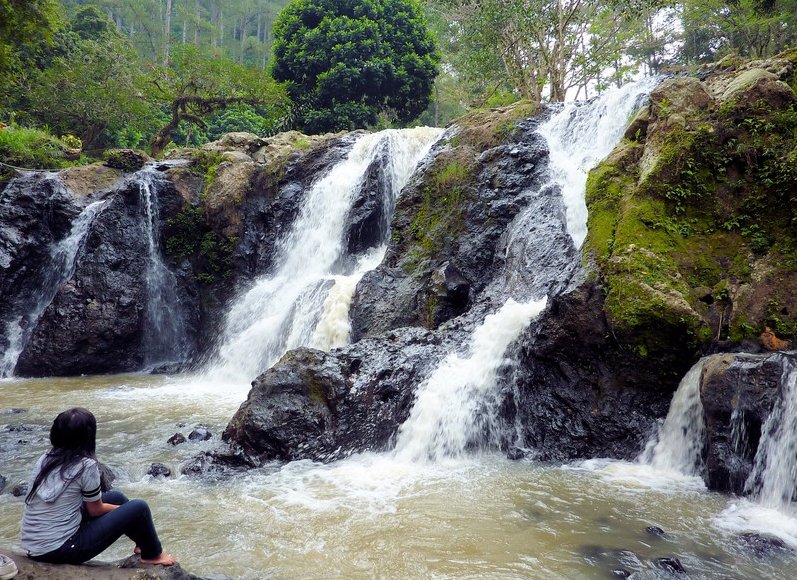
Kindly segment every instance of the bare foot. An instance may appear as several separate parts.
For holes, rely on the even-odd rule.
[[[147,564],[161,565],[168,566],[176,564],[176,559],[168,553],[162,552],[160,555],[153,559],[147,559],[141,558],[141,562]]]
[[[134,548],[134,554],[139,555],[141,554],[141,549],[137,544]]]

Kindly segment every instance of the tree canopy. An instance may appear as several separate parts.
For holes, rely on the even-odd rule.
[[[424,111],[429,104],[433,81],[437,74],[439,55],[419,4],[413,0],[293,0],[278,17],[274,26],[274,57],[272,73],[276,81],[287,81],[287,90],[294,103],[298,123],[304,130],[312,133],[365,127],[376,123],[381,115],[400,123],[407,123]]]

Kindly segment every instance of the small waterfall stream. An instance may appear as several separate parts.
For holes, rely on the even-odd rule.
[[[146,167],[134,175],[133,180],[138,184],[141,205],[144,211],[142,226],[147,242],[148,262],[145,277],[148,298],[146,308],[146,319],[143,340],[145,359],[145,364],[150,367],[167,362],[177,362],[183,360],[187,353],[186,325],[185,316],[176,292],[177,284],[174,274],[166,267],[161,256],[159,233],[159,212],[157,198],[157,190],[160,173],[153,167]]]
[[[441,133],[439,129],[422,127],[400,131],[390,130],[364,136],[357,141],[346,159],[335,166],[311,188],[290,233],[280,242],[273,272],[263,277],[235,301],[228,313],[217,356],[209,371],[212,375],[248,381],[270,366],[286,351],[301,345],[336,346],[347,339],[348,305],[357,282],[362,275],[381,261],[385,247],[368,256],[361,257],[354,267],[346,267],[344,231],[348,214],[366,170],[381,152],[389,159],[383,180],[389,194],[385,202],[391,210],[400,191],[408,181],[418,163]],[[339,284],[339,289],[330,296],[330,287]]]
[[[762,435],[756,455],[754,468],[746,484],[746,489],[764,506],[797,516],[797,506],[794,502],[797,498],[797,364],[792,358],[784,359],[781,394],[762,429]]]
[[[701,476],[703,462],[702,456],[704,433],[705,429],[702,404],[700,398],[700,380],[704,362],[701,358],[687,373],[681,381],[673,397],[668,414],[656,437],[650,440],[640,458],[641,462],[657,469],[673,471],[691,476]]]
[[[73,274],[86,237],[95,218],[106,205],[108,201],[96,201],[85,207],[74,221],[68,236],[50,245],[48,262],[42,269],[43,274],[38,293],[30,298],[22,310],[22,314],[8,322],[5,330],[7,347],[0,360],[0,377],[12,376],[18,359],[28,342],[40,317],[51,303],[62,286]]]

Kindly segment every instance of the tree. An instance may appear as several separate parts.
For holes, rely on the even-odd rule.
[[[191,45],[181,45],[173,48],[169,65],[154,68],[148,80],[152,89],[150,97],[156,103],[168,107],[168,121],[153,138],[151,145],[153,155],[157,155],[172,141],[172,134],[184,121],[206,128],[205,117],[233,105],[242,104],[265,107],[270,110],[275,120],[286,116],[288,104],[282,88],[260,72],[245,67],[217,54],[210,53]]]
[[[761,58],[773,55],[797,43],[797,0],[686,0],[683,4],[683,14],[684,44],[681,53],[684,62],[709,62],[730,53],[735,53],[746,57]]]
[[[294,103],[297,122],[306,131],[312,133],[367,127],[376,123],[380,115],[403,124],[411,121],[427,108],[440,57],[419,5],[415,0],[293,0],[280,14],[274,25],[274,57],[272,73],[276,81],[287,81],[287,90]]]
[[[33,72],[25,93],[28,99],[24,115],[35,123],[48,126],[58,133],[71,133],[80,136],[86,150],[115,145],[113,135],[124,130],[137,129],[150,133],[155,122],[155,109],[141,96],[142,77],[135,53],[123,37],[118,34],[112,22],[94,7],[86,7],[77,14],[73,23],[76,31],[59,31],[57,45],[51,55],[41,61],[41,69]]]

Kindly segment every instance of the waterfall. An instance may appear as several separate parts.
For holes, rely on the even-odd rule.
[[[658,77],[649,77],[633,83],[629,83],[618,89],[606,92],[601,96],[587,102],[573,102],[565,104],[562,110],[540,128],[539,132],[545,137],[548,144],[554,180],[561,185],[566,209],[568,229],[576,247],[580,248],[586,236],[587,210],[584,195],[584,191],[589,170],[608,155],[623,135],[631,114],[638,110],[647,95],[659,82]]]
[[[585,184],[588,172],[613,149],[626,127],[629,115],[638,108],[656,81],[645,79],[604,95],[587,103],[567,104],[537,130],[544,137],[550,150],[549,181],[535,195],[548,197],[561,195],[567,208],[567,216],[555,215],[533,203],[514,220],[507,232],[508,244],[504,261],[506,270],[516,269],[519,263],[528,275],[505,271],[498,275],[489,293],[498,292],[504,296],[505,303],[496,313],[487,316],[473,332],[468,356],[450,353],[420,386],[409,418],[400,429],[395,452],[398,458],[416,461],[462,455],[469,447],[483,445],[494,448],[500,445],[502,426],[497,414],[503,397],[497,375],[502,366],[512,362],[506,351],[546,305],[545,295],[561,272],[563,263],[579,259],[572,245],[581,246],[586,228]],[[566,232],[562,235],[539,241],[529,234],[546,228]],[[538,243],[557,246],[536,252]],[[562,259],[553,261],[547,256],[553,251]],[[584,210],[573,210],[578,205]]]
[[[409,418],[401,427],[396,448],[397,457],[411,461],[438,460],[444,457],[461,455],[471,444],[499,445],[500,432],[499,407],[501,402],[497,384],[497,373],[503,364],[512,362],[505,357],[506,350],[546,305],[546,298],[523,304],[509,299],[499,311],[486,317],[483,323],[473,332],[469,356],[463,357],[455,353],[449,354],[421,386]]]
[[[138,185],[141,205],[144,211],[142,226],[147,242],[148,261],[145,276],[147,299],[145,322],[142,342],[146,365],[151,367],[158,364],[183,360],[187,353],[185,315],[176,291],[177,285],[175,276],[166,266],[161,258],[159,235],[159,212],[157,200],[157,183],[161,174],[152,167],[146,167],[135,174],[133,178]]]
[[[387,196],[383,202],[390,213],[385,217],[389,221],[396,198],[411,176],[417,164],[441,133],[439,129],[422,127],[398,131],[390,130],[363,136],[355,144],[348,156],[310,188],[302,209],[291,230],[279,243],[273,271],[259,280],[234,302],[227,315],[219,349],[210,370],[212,374],[248,381],[271,365],[289,349],[313,343],[320,346],[339,345],[348,331],[331,331],[336,337],[323,337],[315,333],[322,315],[327,321],[326,328],[339,327],[344,305],[350,300],[357,281],[348,277],[363,275],[363,258],[354,266],[346,266],[344,231],[350,210],[369,167],[381,153],[388,162],[381,182],[386,186]],[[348,279],[349,290],[334,293],[333,303],[324,308],[331,289],[339,283],[345,285],[344,278]],[[378,264],[384,253],[384,247],[377,259],[369,262]]]
[[[704,362],[701,358],[687,373],[681,381],[673,397],[668,414],[657,435],[649,441],[639,461],[658,469],[673,471],[692,476],[700,475],[703,466],[702,453],[705,428],[702,404],[700,398],[700,380]]]
[[[7,347],[0,361],[0,377],[8,377],[12,375],[20,355],[26,346],[42,314],[51,303],[60,289],[74,274],[77,260],[92,223],[108,202],[103,200],[92,203],[85,207],[74,221],[69,234],[60,241],[52,243],[49,249],[49,257],[43,268],[43,275],[37,295],[31,296],[20,315],[8,323],[5,330]]]
[[[797,485],[797,363],[791,358],[783,357],[784,365],[781,382],[781,394],[762,428],[762,435],[756,455],[754,467],[746,483],[746,491],[753,494],[762,505],[788,513],[792,511],[792,503]]]

